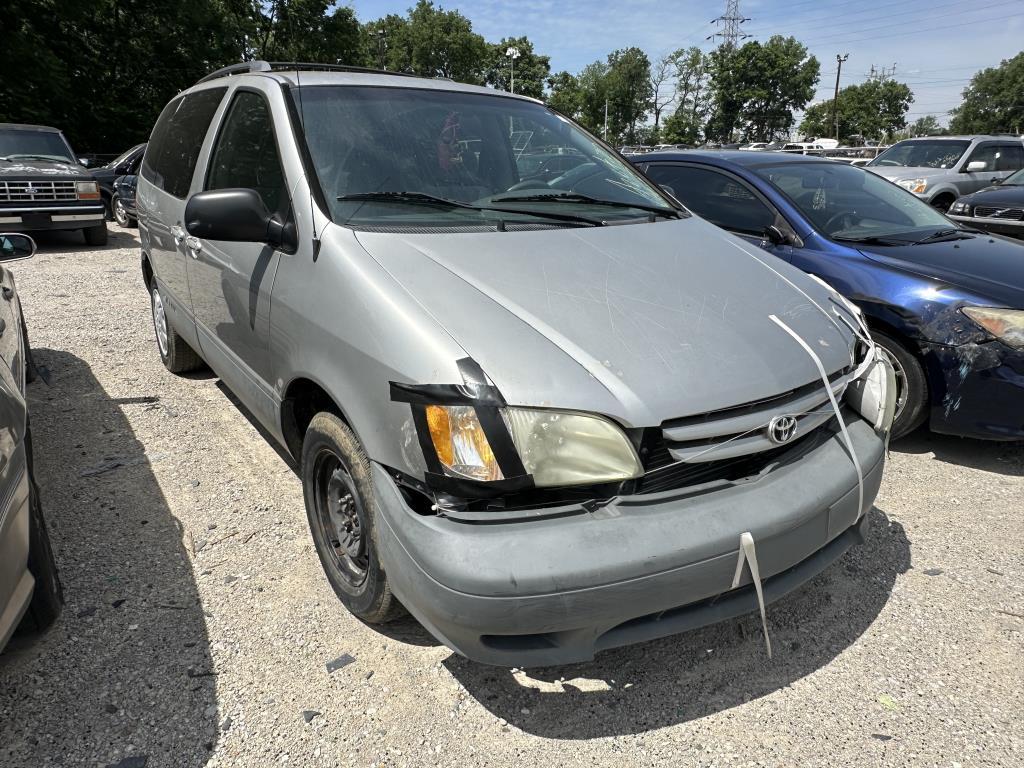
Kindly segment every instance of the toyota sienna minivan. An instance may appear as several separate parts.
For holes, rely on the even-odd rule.
[[[759,609],[809,580],[860,539],[882,476],[884,445],[893,410],[892,368],[876,350],[856,309],[827,286],[692,215],[587,131],[533,99],[446,81],[344,68],[250,62],[214,72],[167,104],[154,127],[136,188],[143,265],[160,357],[172,373],[208,364],[298,464],[312,537],[329,582],[350,612],[368,623],[386,622],[404,607],[439,640],[472,660],[514,667],[584,661],[600,650],[668,635]],[[556,177],[532,177],[534,154],[573,156],[573,167]]]

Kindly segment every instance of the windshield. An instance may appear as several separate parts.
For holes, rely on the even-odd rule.
[[[1002,186],[1024,186],[1024,169],[1020,169],[1003,180],[1000,184]]]
[[[634,170],[567,119],[538,104],[513,98],[442,90],[364,86],[306,86],[294,90],[312,160],[334,222],[354,226],[442,226],[537,222],[556,225],[572,222],[577,224],[629,219],[649,220],[652,208],[679,216],[670,203]]]
[[[38,158],[70,162],[75,162],[69,154],[69,149],[60,134],[54,132],[19,129],[0,129],[0,157],[14,159],[27,159]]]
[[[892,183],[868,171],[849,165],[831,162],[810,162],[806,163],[788,163],[754,169],[757,174],[772,184],[794,203],[818,232],[831,239],[857,241],[881,238],[895,238],[903,242],[911,242],[936,231],[949,229],[953,226],[950,221],[926,203]]]
[[[956,140],[914,140],[899,142],[880,154],[867,165],[874,166],[918,167],[937,168],[952,168],[959,160],[970,145],[970,141]]]

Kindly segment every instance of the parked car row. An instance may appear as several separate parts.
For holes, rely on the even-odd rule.
[[[958,226],[910,191],[862,169],[796,152],[648,152],[625,160],[609,146],[535,100],[446,81],[320,65],[305,70],[253,61],[216,71],[175,97],[159,116],[145,151],[112,188],[113,214],[138,219],[143,283],[149,295],[158,357],[173,374],[208,365],[297,465],[313,542],[329,583],[352,614],[369,623],[389,622],[403,607],[440,641],[473,660],[512,667],[585,661],[601,650],[658,638],[759,609],[767,638],[766,605],[806,583],[862,539],[883,472],[886,442],[927,420],[932,429],[999,439],[1024,438],[1024,246]]]

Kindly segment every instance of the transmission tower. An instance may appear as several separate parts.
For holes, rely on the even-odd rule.
[[[868,81],[875,81],[882,83],[895,77],[896,66],[895,62],[891,68],[882,67],[877,69],[873,64],[870,71],[866,76]]]
[[[716,38],[720,38],[725,46],[735,48],[738,41],[751,36],[741,31],[741,25],[751,19],[741,16],[739,9],[739,0],[726,0],[725,13],[710,22],[719,25],[720,31],[710,35],[705,39],[714,41]]]

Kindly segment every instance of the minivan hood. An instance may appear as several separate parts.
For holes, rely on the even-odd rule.
[[[774,313],[809,343],[830,373],[849,365],[853,334],[826,318],[796,286],[830,310],[827,290],[801,272],[694,216],[684,220],[592,228],[562,228],[537,231],[429,234],[357,232],[363,247],[420,302],[482,367],[509,403],[601,412],[632,426],[653,426],[667,419],[712,411],[784,393],[818,379],[817,367],[804,349],[768,317]]]
[[[953,169],[947,168],[919,167],[905,166],[867,166],[867,170],[871,171],[883,177],[891,180],[919,178],[924,178],[949,174],[953,172]]]

